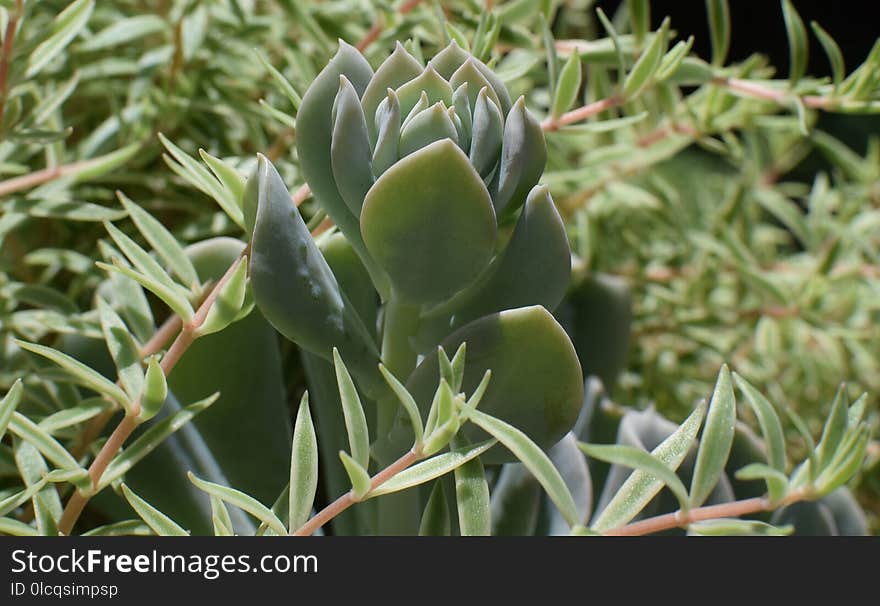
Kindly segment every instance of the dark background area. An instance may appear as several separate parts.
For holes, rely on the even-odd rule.
[[[863,62],[880,35],[879,2],[875,0],[865,1],[841,0],[791,0],[807,28],[809,46],[809,59],[807,75],[820,77],[831,75],[830,66],[821,45],[813,33],[809,22],[815,21],[830,34],[840,47],[849,74]],[[780,0],[729,0],[730,11],[731,37],[727,63],[739,62],[756,53],[764,54],[777,70],[777,77],[786,77],[789,69],[789,48]],[[667,15],[671,17],[671,24],[681,40],[694,35],[694,52],[708,60],[712,54],[705,0],[651,0],[652,29],[656,29]],[[840,139],[859,153],[865,153],[869,137],[880,134],[880,116],[874,115],[855,116],[822,112],[816,127]],[[621,5],[621,0],[600,0],[595,4],[610,15]],[[807,173],[819,168],[818,158],[814,153],[801,169]]]
[[[849,71],[864,60],[880,33],[877,16],[880,5],[876,0],[861,2],[849,0],[793,0],[793,4],[806,25],[810,39],[810,53],[808,73],[817,76],[830,75],[830,68],[821,46],[812,33],[809,22],[816,21],[832,36],[842,49]],[[787,40],[781,5],[778,0],[730,0],[731,42],[728,61],[739,62],[756,52],[766,55],[782,76],[787,73],[789,60]],[[701,57],[710,58],[711,50],[705,2],[701,0],[651,0],[652,27],[657,28],[665,16],[671,16],[673,27],[684,40],[690,35],[695,36],[694,49]],[[619,0],[601,0],[596,4],[611,15],[620,4]]]

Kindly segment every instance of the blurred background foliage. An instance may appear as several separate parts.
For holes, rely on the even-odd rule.
[[[798,411],[816,434],[841,380],[853,396],[880,391],[880,143],[877,120],[880,55],[870,17],[857,7],[837,12],[824,3],[795,2],[806,32],[789,31],[778,4],[732,3],[726,26],[716,15],[721,2],[652,2],[650,15],[633,13],[645,3],[574,0],[447,1],[281,0],[1,1],[0,31],[4,32],[0,76],[0,386],[4,391],[35,362],[14,346],[13,337],[54,343],[101,335],[91,299],[105,276],[92,260],[106,256],[104,221],[125,217],[114,193],[120,189],[159,219],[185,244],[240,231],[212,201],[214,192],[185,169],[200,148],[247,173],[258,151],[273,160],[292,190],[302,184],[293,147],[298,98],[333,53],[338,38],[358,44],[375,67],[400,39],[428,57],[454,38],[492,65],[515,95],[523,94],[536,116],[548,116],[563,65],[575,51],[584,75],[568,108],[613,100],[586,120],[549,133],[546,181],[566,221],[576,256],[571,294],[558,314],[578,347],[585,370],[602,378],[617,405],[642,409],[651,407],[680,422],[698,398],[707,396],[724,361],[764,392],[777,406]],[[630,70],[645,41],[669,14],[670,48],[694,34],[693,46],[664,82],[654,78],[624,102],[617,102],[619,69]],[[70,388],[46,371],[29,381],[29,406],[44,416],[64,405]],[[877,528],[880,505],[880,448],[875,441],[855,492]],[[304,387],[299,357],[287,342],[281,347],[288,403],[294,407]],[[810,27],[813,18],[837,41],[848,79],[838,75],[833,47]],[[10,452],[0,452],[0,474],[16,473]],[[164,306],[150,302],[158,324],[164,320]],[[609,16],[605,27],[596,14],[597,5]],[[316,214],[312,201],[305,200],[304,215]],[[63,437],[76,441],[75,427]]]

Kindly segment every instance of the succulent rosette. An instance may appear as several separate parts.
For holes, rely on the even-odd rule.
[[[297,116],[296,142],[301,171],[317,201],[338,228],[338,235],[313,241],[277,173],[262,159],[245,200],[246,221],[253,228],[251,273],[256,303],[277,329],[305,349],[329,359],[334,346],[359,378],[360,387],[369,392],[375,384],[377,362],[384,362],[426,407],[439,379],[435,347],[440,344],[450,352],[466,341],[468,362],[463,390],[473,390],[487,368],[494,374],[482,407],[527,431],[539,444],[550,446],[572,427],[583,393],[581,369],[570,341],[550,312],[561,302],[570,278],[570,252],[564,226],[547,189],[537,184],[547,160],[543,131],[522,100],[512,101],[502,81],[484,64],[453,42],[424,65],[399,44],[375,72],[363,56],[345,43],[307,90]]]

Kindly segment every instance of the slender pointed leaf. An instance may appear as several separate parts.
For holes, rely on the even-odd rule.
[[[98,372],[64,353],[42,345],[16,340],[17,344],[24,349],[48,359],[62,368],[68,373],[80,384],[108,397],[126,409],[131,405],[126,393],[119,387],[104,377]]]
[[[423,512],[420,524],[419,531],[419,536],[447,536],[451,534],[451,524],[446,496],[443,487],[443,481],[436,482]]]
[[[97,303],[104,339],[116,367],[120,383],[127,394],[129,401],[134,401],[140,396],[144,380],[144,374],[141,364],[140,348],[122,320],[103,298],[98,297]]]
[[[293,432],[288,503],[289,507],[288,524],[291,531],[295,530],[305,524],[309,517],[313,507],[318,480],[318,447],[316,435],[309,408],[308,391],[303,396],[300,403]]]
[[[352,493],[355,500],[362,500],[370,491],[370,476],[366,469],[344,451],[340,451],[339,455],[350,480],[352,488]]]
[[[731,450],[735,431],[736,415],[736,407],[729,368],[725,364],[720,371],[709,407],[705,426],[701,438],[691,485],[691,506],[698,507],[708,498],[722,474]]]
[[[577,447],[588,456],[612,464],[621,465],[646,472],[662,482],[670,489],[678,501],[681,509],[685,512],[689,506],[687,489],[674,471],[666,463],[650,453],[634,447],[623,445],[604,445],[579,443]]]
[[[369,436],[365,413],[354,383],[337,349],[333,348],[333,356],[338,388],[342,405],[352,458],[365,470],[369,464]]]
[[[215,394],[209,397],[185,407],[174,414],[155,424],[134,440],[118,455],[111,461],[101,478],[98,489],[102,489],[120,478],[138,462],[156,449],[166,438],[174,433],[217,400],[220,394]]]
[[[117,196],[142,235],[177,277],[181,279],[186,286],[191,287],[199,283],[198,276],[192,262],[174,236],[156,219],[152,215],[130,199],[121,192],[117,192]]]
[[[578,524],[577,508],[569,491],[558,471],[544,452],[525,434],[508,423],[477,410],[472,410],[469,419],[495,438],[506,447],[531,471],[571,527]]]
[[[477,457],[496,444],[496,440],[489,440],[476,445],[450,451],[430,458],[406,469],[371,491],[370,496],[373,497],[400,491],[428,482],[455,470],[459,466]]]
[[[123,483],[121,488],[125,498],[141,519],[159,536],[189,536],[189,533],[178,525],[170,518],[151,505],[135,493]]]
[[[0,402],[0,441],[4,436],[11,418],[20,402],[23,391],[22,379],[17,379],[7,393]]]
[[[602,532],[625,525],[635,517],[653,498],[663,488],[663,483],[651,474],[641,471],[634,471],[623,484],[605,508],[600,512],[591,526],[592,531]],[[654,449],[650,453],[673,469],[677,469],[693,445],[706,411],[707,404],[704,399],[674,433]]]
[[[192,472],[188,472],[187,476],[194,485],[205,492],[216,497],[249,513],[259,520],[265,523],[276,532],[282,535],[286,534],[286,529],[282,523],[270,509],[255,499],[240,491],[217,484],[199,479]]]
[[[489,488],[483,466],[479,458],[474,458],[458,467],[454,471],[457,508],[460,532],[462,536],[491,536],[491,513]]]

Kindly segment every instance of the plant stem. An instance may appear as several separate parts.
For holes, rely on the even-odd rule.
[[[686,513],[681,510],[635,522],[601,533],[607,536],[641,536],[675,528],[683,528],[695,522],[724,518],[737,517],[754,513],[774,510],[809,498],[805,492],[796,491],[789,494],[782,502],[773,503],[765,497],[759,497],[702,507],[693,509]]]
[[[403,380],[410,374],[415,367],[417,355],[409,343],[409,336],[415,334],[419,320],[419,307],[400,302],[393,294],[384,309],[383,333],[381,351],[382,362],[391,373]],[[391,430],[398,408],[398,404],[395,396],[389,393],[387,397],[383,397],[378,400],[378,426],[377,431],[379,436],[385,436]]]
[[[215,285],[201,304],[190,322],[183,324],[179,333],[158,364],[167,378],[185,352],[196,339],[196,331],[204,322],[211,308],[225,285],[231,278],[242,259],[249,254],[251,245],[247,245],[234,263],[232,263],[223,276]],[[138,416],[141,409],[140,398],[133,403],[131,408],[121,420],[95,458],[88,470],[92,483],[93,490],[97,489],[101,478],[107,467],[140,423]],[[92,495],[76,490],[68,501],[58,525],[58,529],[62,534],[69,535]]]
[[[734,92],[774,102],[781,105],[787,105],[798,96],[788,91],[768,88],[751,81],[734,78],[714,78],[713,83],[727,88]],[[819,96],[802,96],[801,100],[806,107],[816,109],[829,109],[833,104],[831,99]]]
[[[557,131],[560,127],[579,122],[617,106],[623,103],[624,98],[618,95],[613,95],[607,98],[598,100],[582,107],[567,112],[555,119],[551,117],[543,121],[541,125],[542,129],[546,132]]]
[[[19,21],[23,13],[23,0],[16,0],[15,13],[10,12],[7,23],[0,52],[0,129],[2,129],[3,119],[5,115],[5,111],[8,89],[8,73],[13,50],[14,41]]]
[[[354,497],[353,492],[349,491],[338,498],[306,522],[302,527],[291,533],[291,536],[309,536],[335,517],[359,501]],[[372,477],[370,483],[370,491],[374,490],[397,474],[406,469],[424,457],[420,452],[411,450]],[[369,492],[362,500],[369,498]]]

